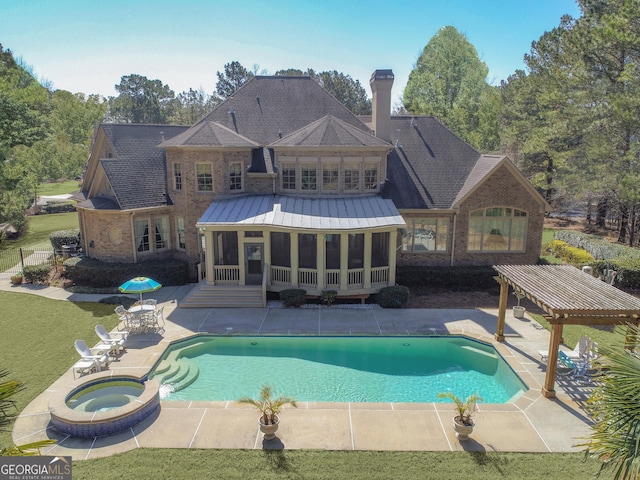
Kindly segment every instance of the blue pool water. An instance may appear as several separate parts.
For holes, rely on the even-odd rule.
[[[433,337],[277,337],[200,336],[172,344],[149,375],[170,387],[164,389],[167,400],[234,400],[247,396],[255,397],[263,384],[273,385],[275,391],[300,401],[354,402],[435,402],[448,401],[437,397],[438,392],[451,391],[460,398],[476,393],[483,397],[485,403],[505,403],[518,397],[527,388],[491,345],[458,336]]]

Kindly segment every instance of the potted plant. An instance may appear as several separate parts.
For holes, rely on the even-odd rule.
[[[11,276],[11,283],[14,285],[18,285],[22,284],[23,280],[23,275],[21,274],[15,274]]]
[[[455,402],[457,414],[453,418],[453,423],[457,438],[461,441],[468,440],[469,436],[472,432],[475,425],[472,415],[477,411],[477,403],[484,400],[477,394],[473,394],[467,397],[464,401],[459,398],[452,392],[451,391],[438,393],[438,398],[447,398]]]
[[[264,433],[264,440],[270,440],[275,438],[279,423],[279,414],[283,407],[288,404],[294,407],[298,407],[294,399],[280,395],[277,397],[274,396],[273,387],[266,385],[262,385],[258,400],[248,397],[243,397],[237,401],[241,403],[252,405],[260,411],[261,415],[259,419],[260,430]]]
[[[517,300],[517,305],[513,307],[513,314],[515,318],[523,318],[526,310],[525,307],[521,306],[520,303],[521,299],[524,298],[525,294],[522,291],[518,290],[514,290],[513,294],[516,296]]]

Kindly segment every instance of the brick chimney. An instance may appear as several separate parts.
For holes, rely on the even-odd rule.
[[[394,79],[394,75],[391,69],[380,70],[375,71],[372,75],[370,81],[372,92],[372,122],[375,135],[380,139],[385,141],[390,142],[390,138],[391,123],[390,119],[391,113],[391,91]]]

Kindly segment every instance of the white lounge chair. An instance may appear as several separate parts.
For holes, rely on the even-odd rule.
[[[77,373],[79,376],[91,373],[98,370],[96,361],[92,360],[87,360],[81,359],[74,364],[72,368],[74,377],[75,380]]]
[[[579,360],[583,358],[588,350],[591,341],[589,337],[584,334],[579,340],[575,347],[572,351],[564,351],[567,357],[573,360]],[[540,356],[542,361],[546,361],[548,358],[548,350],[537,350]]]
[[[80,355],[82,360],[87,361],[94,362],[96,366],[96,370],[101,370],[109,365],[109,357],[108,353],[111,348],[109,345],[104,345],[99,348],[95,347],[91,350],[84,340],[76,340],[74,343],[75,348]]]
[[[101,339],[102,343],[112,345],[111,354],[117,354],[121,351],[125,350],[129,332],[125,331],[121,331],[115,332],[111,334],[106,330],[104,326],[100,325],[96,325],[95,330],[100,339]]]

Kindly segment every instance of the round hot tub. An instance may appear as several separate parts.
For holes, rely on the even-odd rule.
[[[151,380],[144,382],[134,377],[124,376],[109,376],[105,371],[106,376],[95,377],[88,381],[77,382],[70,392],[57,394],[51,398],[49,405],[52,426],[63,433],[78,437],[93,437],[110,435],[132,427],[149,416],[159,405],[159,385],[157,381]]]

